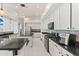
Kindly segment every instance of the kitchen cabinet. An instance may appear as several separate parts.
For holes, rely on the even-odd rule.
[[[59,29],[59,25],[60,27],[59,22],[59,8],[56,8],[52,16],[53,16],[54,22],[54,28],[55,30]]]
[[[72,3],[72,30],[79,30],[79,3]]]
[[[61,51],[60,47],[57,47],[59,46],[55,44],[54,47],[54,56],[61,56]]]
[[[66,50],[56,43],[50,39],[49,40],[49,52],[51,56],[73,56],[73,54],[72,54]]]
[[[62,48],[61,47],[62,52],[61,50],[61,56],[75,56],[66,50]]]
[[[18,56],[25,56],[26,48],[26,44],[19,50],[18,51]]]
[[[55,30],[69,30],[70,28],[70,3],[65,3],[67,4],[64,3],[62,4],[57,8],[55,10],[53,13],[53,15],[52,15],[54,20],[54,24],[55,28],[54,26]]]
[[[2,50],[0,50],[0,56],[13,56],[12,51]]]
[[[52,57],[53,56],[61,56],[60,52],[61,54],[60,50],[61,51],[60,47],[58,47],[58,45],[51,40],[49,40],[49,51]]]
[[[70,30],[71,29],[71,30],[79,30],[79,16],[78,15],[79,15],[79,3],[73,3],[70,5],[70,3],[63,3],[63,4],[61,4],[61,6],[58,7],[59,8],[59,11],[57,11],[56,9],[55,10],[56,11],[54,15],[54,20],[56,20],[54,21],[56,28],[59,28],[60,30]],[[59,13],[57,14],[57,13]],[[59,14],[59,16],[58,15]],[[58,18],[58,19],[57,19]],[[57,25],[56,24],[57,24]],[[58,25],[59,25],[59,26]],[[58,27],[57,26],[58,26]],[[70,28],[71,27],[71,28]]]
[[[49,41],[49,52],[51,56],[54,56],[54,45],[50,39]]]
[[[64,30],[69,30],[70,28],[70,3],[63,3],[59,8],[59,25],[60,23],[59,29]]]
[[[61,56],[73,56],[73,54],[72,54],[67,51],[63,49],[62,48]]]
[[[54,50],[54,56],[61,56],[61,47],[53,41],[52,40],[52,44],[55,46],[53,46]]]
[[[79,30],[79,16],[78,16],[79,15],[79,3],[73,3],[71,4],[71,3],[62,3],[62,4],[60,4],[60,6],[57,5],[57,6],[54,7],[51,7],[50,11],[48,11],[49,14],[48,15],[46,14],[47,16],[50,16],[44,19],[44,21],[43,22],[45,22],[45,23],[43,23],[45,26],[42,27],[46,27],[45,29],[47,29],[47,24],[46,23],[50,22],[49,20],[49,18],[52,19],[54,21],[54,28],[55,30],[70,30],[71,29],[71,30]],[[47,19],[48,21],[46,21]],[[71,7],[73,7],[71,8]],[[57,6],[58,6],[58,7]],[[55,8],[56,7],[56,8]],[[54,8],[54,9],[53,9]],[[50,11],[51,11],[51,12]],[[52,22],[52,21],[51,22]]]

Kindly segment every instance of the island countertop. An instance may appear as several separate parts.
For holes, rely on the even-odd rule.
[[[8,32],[10,31],[6,32],[0,32],[0,36],[6,35],[10,35],[14,33],[12,32]]]

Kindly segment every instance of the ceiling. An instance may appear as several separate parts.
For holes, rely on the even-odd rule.
[[[17,19],[19,17],[25,16],[30,18],[31,19],[40,19],[45,10],[45,9],[47,5],[46,3],[25,3],[25,6],[27,7],[21,7],[20,3],[4,3],[3,6],[3,8],[6,14],[11,17],[15,19]]]

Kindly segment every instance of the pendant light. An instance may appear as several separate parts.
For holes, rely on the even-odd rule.
[[[4,16],[5,14],[3,10],[3,4],[1,2],[0,12],[0,16]]]

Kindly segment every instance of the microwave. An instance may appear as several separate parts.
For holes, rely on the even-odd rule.
[[[48,22],[48,29],[53,30],[54,30],[54,22],[50,22],[49,24]]]

